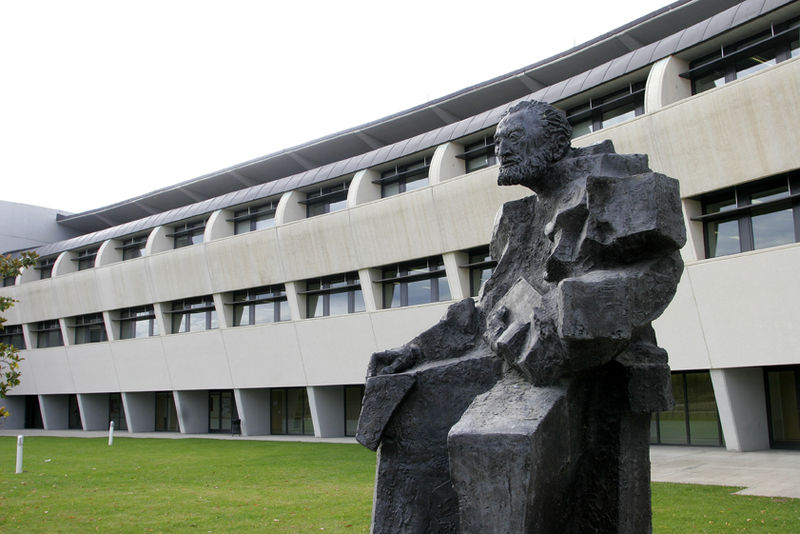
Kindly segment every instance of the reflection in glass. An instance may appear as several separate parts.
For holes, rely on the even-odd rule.
[[[741,248],[739,234],[739,224],[737,220],[731,220],[727,221],[716,221],[707,223],[709,257],[718,257],[741,252]]]
[[[800,446],[800,400],[798,384],[800,378],[798,370],[782,370],[778,371],[767,371],[769,395],[771,432],[772,440],[779,446]]]
[[[795,242],[793,213],[791,206],[779,211],[775,211],[761,214],[754,214],[752,218],[752,225],[754,245],[755,250]]]
[[[688,443],[688,438],[686,432],[686,401],[683,384],[683,374],[672,374],[672,389],[675,401],[675,405],[672,411],[659,412],[660,428],[661,444],[684,444]]]
[[[688,400],[690,440],[692,445],[709,445],[716,446],[720,444],[719,425],[717,410],[710,373],[685,373]]]

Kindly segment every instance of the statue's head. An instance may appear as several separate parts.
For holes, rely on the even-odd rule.
[[[508,109],[499,122],[495,135],[495,153],[500,164],[498,185],[525,185],[536,192],[541,186],[540,180],[550,166],[565,156],[569,148],[572,129],[563,112],[547,104],[537,101],[522,101]]]

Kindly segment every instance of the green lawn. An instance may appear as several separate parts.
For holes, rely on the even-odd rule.
[[[368,532],[374,474],[375,454],[357,445],[193,439],[138,439],[117,437],[112,448],[105,439],[26,437],[24,474],[14,475],[16,438],[0,436],[0,532],[48,533],[67,532],[198,532],[256,532],[295,533],[318,532]],[[667,484],[653,484],[654,532],[658,534],[725,533],[731,532],[800,533],[800,500],[751,497],[731,495],[732,488]]]

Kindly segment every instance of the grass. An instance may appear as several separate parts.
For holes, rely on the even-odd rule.
[[[117,437],[112,448],[105,439],[37,437],[25,438],[24,473],[14,475],[16,438],[0,436],[0,532],[49,533],[86,532],[144,533],[153,532],[184,533],[258,532],[291,533],[324,532],[368,532],[376,454],[356,445],[193,439],[138,439]],[[734,533],[800,533],[800,500],[731,495],[736,488],[657,483],[653,485],[654,534]]]

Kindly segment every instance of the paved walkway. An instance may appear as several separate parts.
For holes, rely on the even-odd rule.
[[[738,494],[766,496],[800,498],[800,451],[770,450],[740,453],[727,451],[723,448],[667,446],[651,446],[652,481],[744,487]],[[226,434],[208,434],[186,435],[178,433],[129,433],[125,431],[117,431],[114,437],[177,439],[210,439],[346,443],[355,443],[354,438],[316,438],[312,436],[233,436]],[[26,429],[22,430],[0,429],[0,436],[46,436],[101,438],[107,437],[107,431],[86,431],[72,430],[50,431]]]

